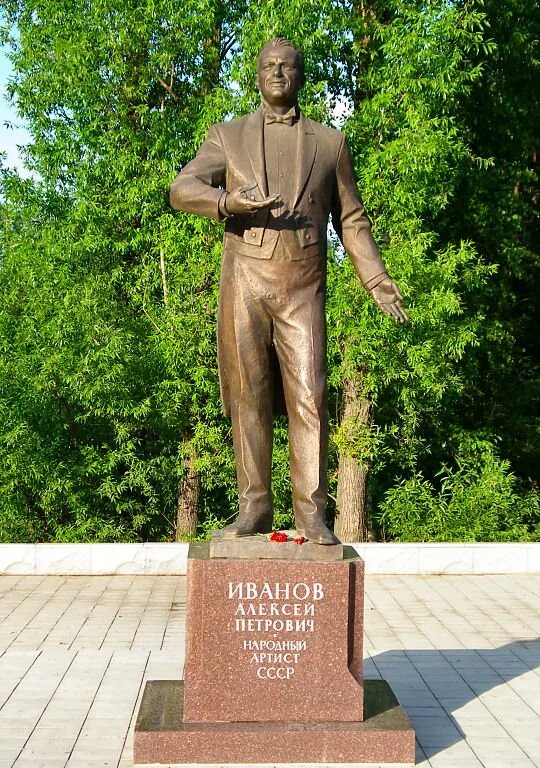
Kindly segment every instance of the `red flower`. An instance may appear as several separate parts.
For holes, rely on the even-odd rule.
[[[270,535],[270,540],[275,542],[282,543],[286,542],[288,541],[288,537],[286,533],[282,532],[275,531]]]
[[[300,536],[294,539],[294,543],[298,545],[301,545],[308,540],[305,537],[301,536]]]

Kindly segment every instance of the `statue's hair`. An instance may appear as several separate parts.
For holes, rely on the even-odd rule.
[[[264,51],[270,48],[289,47],[295,51],[303,74],[304,72],[304,61],[302,51],[289,40],[283,37],[275,37],[267,42],[261,49],[258,56],[258,60],[259,62]]]

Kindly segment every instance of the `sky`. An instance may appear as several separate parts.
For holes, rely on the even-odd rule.
[[[17,115],[15,109],[8,102],[6,98],[7,87],[9,79],[12,73],[11,65],[2,48],[0,46],[0,152],[7,154],[7,159],[3,161],[4,166],[15,168],[23,172],[22,164],[19,157],[18,145],[22,145],[27,144],[30,138],[28,132],[25,130],[23,122]],[[6,123],[12,124],[12,127],[7,127]]]

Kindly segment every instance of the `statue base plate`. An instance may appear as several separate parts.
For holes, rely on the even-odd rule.
[[[302,763],[387,763],[413,765],[415,760],[415,735],[408,718],[385,681],[364,680],[364,693],[365,719],[361,722],[315,722],[311,723],[261,722],[183,722],[184,683],[179,680],[147,681],[136,724],[134,743],[134,765],[163,764],[170,766],[191,764]]]
[[[300,535],[293,530],[283,532],[291,539],[286,542],[269,541],[270,534],[249,535],[231,539],[223,538],[222,531],[216,530],[212,534],[209,546],[209,558],[245,559],[277,559],[281,560],[331,562],[343,560],[343,547],[341,543],[329,545],[322,545],[308,540],[301,544],[295,543],[294,539]]]

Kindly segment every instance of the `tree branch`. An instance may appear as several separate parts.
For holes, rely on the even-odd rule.
[[[180,97],[176,94],[172,87],[173,86],[168,85],[161,77],[157,77],[157,80],[162,86],[170,95],[173,99],[174,101],[178,103],[180,101]]]

